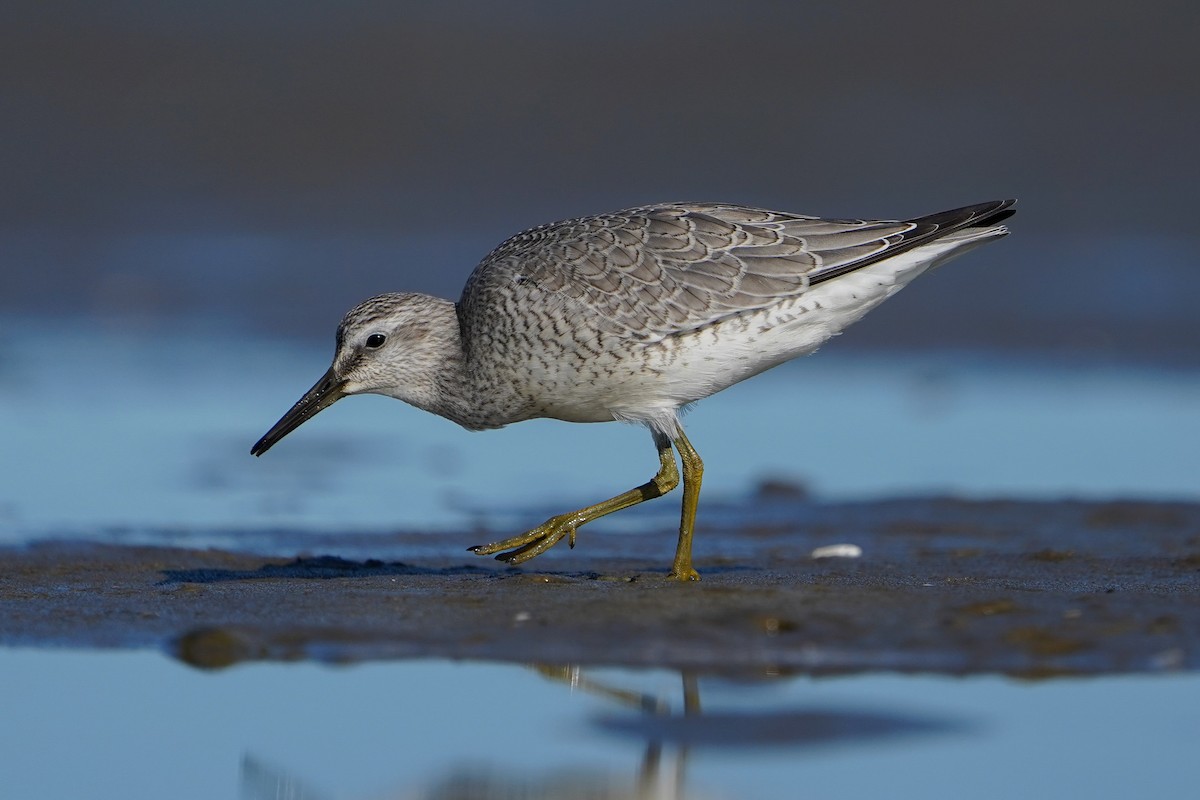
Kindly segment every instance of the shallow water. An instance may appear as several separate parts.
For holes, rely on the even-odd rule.
[[[739,682],[701,676],[695,679],[697,707],[685,712],[682,676],[664,671],[538,669],[529,667],[435,661],[336,666],[305,664],[243,666],[215,673],[195,671],[150,652],[125,653],[11,650],[1,650],[0,781],[11,798],[107,797],[173,798],[572,797],[566,787],[604,786],[612,793],[589,797],[628,797],[639,784],[656,787],[647,797],[765,798],[918,796],[956,798],[1181,796],[1200,776],[1193,752],[1200,730],[1194,710],[1200,699],[1200,678],[1194,675],[1112,677],[1088,680],[1023,682],[994,677],[955,679],[885,674],[823,679],[760,676]],[[477,794],[453,794],[453,787],[475,786]]]
[[[7,444],[0,512],[0,542],[62,535],[90,537],[105,529],[174,528],[194,544],[210,543],[223,530],[462,529],[486,524],[506,528],[533,524],[565,504],[593,502],[646,480],[657,466],[649,436],[640,427],[533,421],[478,435],[384,397],[350,397],[308,423],[259,460],[248,456],[249,447],[326,368],[329,352],[209,330],[145,336],[118,332],[82,332],[14,320],[0,340],[0,440]],[[706,461],[704,502],[745,496],[766,479],[796,482],[825,500],[910,495],[1197,499],[1200,490],[1200,373],[1150,369],[1082,367],[947,355],[898,358],[843,356],[832,350],[769,372],[700,403],[686,421],[691,438]],[[669,498],[604,520],[603,527],[641,525],[678,512]]]

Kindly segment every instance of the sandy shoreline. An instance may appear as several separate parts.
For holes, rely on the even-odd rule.
[[[0,643],[12,646],[163,649],[197,666],[216,667],[253,659],[343,661],[436,657],[523,662],[660,666],[718,672],[845,672],[875,670],[1042,675],[1190,669],[1200,667],[1200,504],[966,502],[950,500],[906,500],[798,511],[798,524],[703,530],[697,561],[705,580],[695,585],[668,582],[661,553],[670,535],[582,537],[578,549],[516,569],[460,553],[452,536],[443,556],[373,560],[314,555],[293,558],[213,550],[87,542],[46,542],[0,550]],[[865,550],[860,559],[811,559],[813,543],[854,542]],[[289,543],[284,531],[275,552]]]

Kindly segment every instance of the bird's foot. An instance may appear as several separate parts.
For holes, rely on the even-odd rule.
[[[511,564],[520,564],[541,554],[567,536],[570,548],[574,548],[577,529],[585,520],[581,520],[577,512],[552,517],[544,523],[520,535],[488,544],[470,547],[468,550],[480,555],[497,554],[496,559]]]
[[[700,581],[700,575],[693,567],[691,555],[690,539],[677,550],[668,579],[684,582]]]
[[[695,581],[700,581],[700,574],[691,566],[681,567],[676,566],[669,574],[668,578],[684,582]]]

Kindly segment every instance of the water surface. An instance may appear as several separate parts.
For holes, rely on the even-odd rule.
[[[259,460],[248,456],[249,446],[325,371],[329,350],[208,329],[146,335],[100,330],[81,331],[17,318],[0,339],[0,439],[7,442],[0,510],[0,542],[52,535],[90,536],[109,528],[177,528],[198,546],[221,529],[459,529],[487,523],[504,527],[534,524],[564,504],[593,502],[646,480],[658,465],[644,429],[622,424],[576,425],[540,420],[477,434],[384,397],[349,397],[307,424]],[[684,422],[706,463],[704,498],[743,497],[766,479],[797,482],[820,498],[835,500],[940,494],[974,497],[1196,499],[1200,491],[1200,373],[1152,368],[1084,366],[949,354],[895,358],[841,354],[833,349],[786,365],[698,404]],[[637,524],[647,515],[676,513],[669,499],[600,522],[600,526]]]
[[[956,678],[880,675],[824,679],[763,677],[742,681],[697,677],[698,707],[685,714],[682,676],[665,671],[557,670],[434,661],[333,667],[313,664],[253,665],[212,673],[186,668],[151,652],[124,653],[0,650],[0,702],[6,710],[0,732],[0,779],[9,798],[266,798],[451,797],[450,787],[474,786],[478,797],[571,797],[566,787],[603,786],[614,793],[587,796],[630,796],[637,785],[654,786],[653,797],[756,798],[909,796],[956,798],[1177,796],[1200,779],[1193,752],[1200,730],[1193,709],[1200,700],[1200,681],[1194,675],[1113,677],[1070,681],[1022,682],[996,677]]]

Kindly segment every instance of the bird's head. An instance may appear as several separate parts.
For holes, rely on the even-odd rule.
[[[445,358],[444,352],[435,343],[447,341],[447,309],[453,326],[453,306],[447,301],[421,294],[393,293],[369,298],[346,313],[338,327],[335,355],[331,367],[251,449],[253,455],[261,455],[289,433],[345,396],[367,393],[385,394],[425,408],[427,397],[435,393],[436,374]]]

